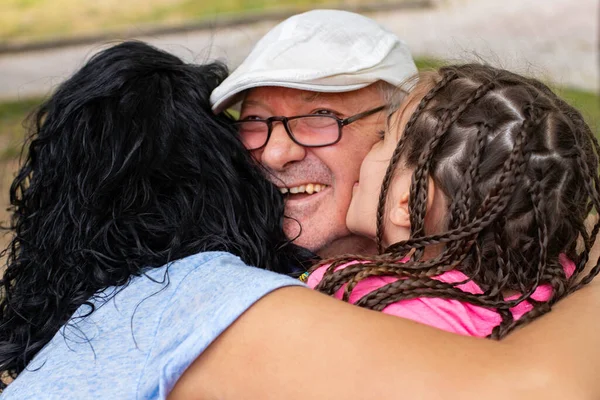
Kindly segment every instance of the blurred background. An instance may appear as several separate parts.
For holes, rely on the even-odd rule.
[[[293,14],[315,8],[335,8],[358,12],[373,18],[400,36],[409,45],[420,68],[434,67],[443,63],[480,60],[546,81],[581,111],[600,138],[599,16],[600,8],[596,0],[272,0],[0,0],[0,173],[0,221],[6,220],[8,186],[18,165],[18,159],[25,132],[22,122],[38,103],[97,51],[119,40],[134,38],[150,42],[189,61],[203,62],[209,59],[222,59],[233,69],[244,58],[258,39],[278,22]]]

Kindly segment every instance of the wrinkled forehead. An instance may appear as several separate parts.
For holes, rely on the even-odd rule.
[[[353,108],[370,102],[373,98],[378,99],[380,96],[373,85],[361,89],[347,92],[333,93],[310,91],[290,88],[267,86],[250,89],[244,93],[241,103],[242,107],[255,106],[271,107],[277,105],[285,104],[287,106],[302,106],[308,104],[326,104],[351,107]]]

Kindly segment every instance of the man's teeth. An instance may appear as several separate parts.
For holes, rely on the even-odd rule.
[[[283,194],[292,193],[290,194],[306,193],[310,194],[317,193],[324,189],[328,185],[322,184],[317,184],[309,183],[309,184],[288,188],[280,188],[280,192]]]

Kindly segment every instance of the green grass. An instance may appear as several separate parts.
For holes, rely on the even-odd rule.
[[[25,137],[26,131],[25,123],[27,118],[41,102],[42,98],[31,98],[28,99],[13,101],[0,102],[0,161],[4,161],[12,159],[18,156]]]
[[[568,102],[580,111],[598,138],[600,139],[600,96],[595,93],[575,89],[563,88],[555,88],[555,91]]]
[[[261,11],[267,9],[291,8],[301,10],[321,6],[341,6],[349,4],[369,3],[374,0],[188,0],[2,0],[0,15],[0,43],[23,42],[35,41],[119,31],[125,29],[129,30],[151,24],[168,25],[180,24],[204,20],[212,20],[223,14],[236,14]]]
[[[416,60],[415,58],[415,63],[419,71],[428,70],[433,70],[438,68],[446,64],[446,63],[437,59],[427,58],[417,58]]]

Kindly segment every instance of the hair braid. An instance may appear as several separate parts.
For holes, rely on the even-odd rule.
[[[477,179],[479,167],[487,138],[489,127],[484,123],[478,125],[473,152],[469,161],[469,165],[465,174],[465,178],[460,186],[456,195],[450,206],[450,220],[448,224],[449,228],[456,228],[467,223],[472,214],[472,202],[475,195],[474,188],[477,183]],[[479,258],[481,248],[476,240],[466,241],[458,241],[447,246],[448,252],[454,252],[458,254],[469,252],[473,247],[476,254],[473,258],[475,261],[475,270],[470,274],[471,278],[478,275],[481,265],[481,261]]]
[[[435,133],[425,147],[425,151],[421,153],[411,182],[411,197],[409,200],[409,208],[411,228],[411,237],[417,237],[424,236],[424,222],[427,209],[428,186],[429,172],[435,152],[443,137],[448,131],[451,125],[455,123],[462,114],[474,103],[485,95],[494,88],[495,82],[492,80],[479,86],[470,97],[454,110],[445,112],[438,122],[438,126]],[[422,250],[415,251],[414,259],[419,259],[422,255]]]
[[[465,177],[450,208],[450,227],[456,227],[457,224],[464,225],[470,216],[474,194],[473,188],[477,183],[478,172],[482,156],[489,132],[489,127],[484,123],[478,125],[475,141],[475,146],[471,157],[469,161],[469,165],[465,173]]]
[[[501,291],[507,284],[510,279],[510,262],[509,255],[503,248],[504,243],[500,234],[497,229],[494,233],[495,239],[494,243],[496,256],[496,262],[498,266],[496,273],[496,280],[497,284],[486,290],[489,296],[493,297],[501,295]]]
[[[600,184],[600,180],[597,173],[591,173],[598,169],[598,156],[600,153],[600,147],[596,138],[588,127],[579,113],[571,113],[570,117],[575,121],[576,129],[574,137],[576,141],[576,155],[575,159],[580,170],[585,178],[582,180],[590,199],[588,213],[594,208],[600,212],[600,197],[599,192]],[[579,232],[582,236],[585,250],[576,267],[576,271],[582,271],[589,260],[589,254],[592,246],[596,241],[597,236],[600,230],[600,219],[598,219],[588,236],[586,227],[581,228],[582,223],[579,226]],[[580,288],[591,281],[600,271],[600,259],[588,274],[577,284],[572,286],[569,291],[570,293]],[[586,153],[582,148],[580,135],[592,142],[592,149],[588,152],[592,157],[591,164],[595,166],[592,170],[586,161]],[[565,103],[561,103],[561,107],[565,107]]]
[[[501,317],[501,323],[494,327],[491,334],[487,336],[489,339],[498,340],[502,338],[506,335],[505,328],[507,326],[511,326],[514,322],[514,318],[512,312],[508,309],[504,307],[499,307],[497,311]]]
[[[529,132],[541,123],[541,117],[537,117],[537,111],[532,107],[528,105],[523,110],[524,118],[519,132],[516,136],[514,146],[510,156],[504,164],[504,168],[498,183],[495,198],[489,197],[485,199],[480,210],[480,221],[487,218],[490,224],[494,222],[508,204],[512,196],[512,192],[523,175],[527,161],[525,154],[525,149]],[[443,257],[444,261],[450,264],[437,269],[426,269],[441,260],[436,258],[432,261],[426,261],[421,264],[424,272],[421,276],[431,277],[447,270],[453,269],[457,263],[452,261],[453,257]],[[373,305],[376,299],[388,299],[396,296],[400,290],[400,284],[390,284],[373,292],[381,294],[372,299],[366,304]],[[515,305],[531,295],[537,286],[538,279],[536,284],[516,299],[505,303]],[[463,233],[462,240],[477,235],[477,231],[471,232],[467,225],[459,228],[457,233]],[[430,239],[433,235],[418,238],[409,248],[421,249],[427,246],[419,245],[419,241]],[[499,306],[499,301],[486,299],[481,305],[488,306]],[[466,301],[479,303],[483,300],[479,297],[476,301],[473,297],[466,297]],[[461,263],[467,255],[463,253],[460,259]],[[488,205],[488,211],[481,210]],[[406,245],[409,241],[397,243]],[[458,242],[456,236],[452,242]],[[366,272],[362,272],[361,276],[366,276]],[[355,286],[356,281],[347,291]],[[409,266],[403,266],[403,270]],[[418,281],[422,283],[423,279]],[[496,295],[497,291],[492,294]]]
[[[523,122],[515,140],[515,144],[510,156],[504,164],[502,172],[498,180],[498,184],[484,200],[478,211],[477,218],[468,224],[461,227],[451,229],[442,234],[436,234],[424,236],[420,238],[412,238],[389,246],[388,251],[395,252],[406,251],[413,248],[417,249],[436,244],[465,239],[476,234],[494,222],[499,213],[503,211],[509,200],[507,196],[502,197],[503,193],[511,193],[519,178],[523,175],[523,171],[525,166],[524,153],[524,146],[526,142],[527,131],[531,128],[532,122],[530,118],[526,118]],[[515,174],[510,179],[511,173],[514,169]]]
[[[399,278],[400,279],[420,279],[429,278],[440,274],[441,270],[452,269],[456,267],[463,259],[458,260],[453,263],[448,263],[449,257],[443,255],[436,258],[422,262],[417,262],[410,260],[405,263],[399,263],[394,261],[398,258],[391,257],[384,261],[376,267],[371,267],[367,265],[362,265],[358,272],[354,274],[348,274],[346,277],[348,284],[344,293],[344,299],[347,300],[355,286],[362,280],[372,276],[378,276],[385,275]],[[383,271],[387,271],[384,275]],[[443,266],[437,267],[441,264]],[[455,284],[461,284],[461,282]]]
[[[452,114],[450,110],[446,110],[438,120],[435,129],[435,133],[428,143],[425,145],[425,149],[421,155],[415,168],[411,181],[409,205],[410,226],[411,230],[411,237],[419,237],[424,236],[424,221],[427,208],[428,186],[428,176],[430,165],[431,156],[440,142],[448,127],[453,121],[450,120]],[[422,249],[417,249],[413,254],[412,259],[417,260],[421,258],[422,254]]]
[[[577,285],[593,244],[600,233],[600,220],[588,231],[584,219],[591,210],[600,210],[599,144],[579,113],[557,97],[543,84],[486,66],[466,65],[443,68],[436,79],[418,81],[418,94],[429,85],[433,87],[420,101],[405,127],[392,156],[383,180],[377,206],[376,233],[379,256],[359,259],[355,265],[339,265],[327,272],[322,283],[332,294],[344,288],[343,298],[348,301],[361,280],[377,276],[393,277],[392,281],[362,297],[355,304],[380,311],[393,302],[420,297],[453,299],[497,311],[501,320],[488,337],[500,339],[515,328],[547,312],[556,301],[590,281],[600,270],[600,263]],[[413,171],[410,186],[409,208],[411,231],[409,239],[389,245],[383,253],[385,201],[400,161]],[[431,221],[433,227],[425,226],[430,177],[445,195],[446,213],[441,221],[437,216]],[[550,301],[536,301],[532,297],[541,284],[552,288]],[[452,269],[464,274],[463,281],[448,283],[437,277]],[[575,273],[568,279],[562,253],[576,262]],[[514,307],[525,300],[533,309],[518,319]],[[478,285],[482,292],[471,293],[459,287],[469,281]],[[577,253],[578,236],[583,243],[581,255]],[[410,259],[404,263],[400,261],[409,255]]]
[[[385,213],[385,204],[387,196],[387,192],[397,165],[401,156],[403,148],[403,144],[407,135],[411,134],[413,126],[421,113],[425,108],[429,102],[437,93],[448,85],[448,83],[457,78],[458,74],[454,71],[450,71],[447,73],[443,73],[442,79],[422,98],[411,116],[404,129],[404,133],[400,138],[391,158],[383,180],[377,208],[377,215],[376,242],[378,253],[382,253],[383,247],[382,241],[383,233],[383,224]]]
[[[352,259],[352,264],[346,265],[345,268],[337,269],[340,264],[330,266],[325,273],[321,281],[315,289],[327,294],[333,294],[342,286],[348,282],[350,278],[361,271],[366,268],[378,268],[388,265],[387,261],[382,260],[378,257],[374,258],[362,257]]]
[[[591,247],[596,241],[597,236],[600,229],[600,218],[594,226],[590,235],[586,238],[584,235],[585,250],[581,259],[577,266],[577,270],[583,270],[584,267],[589,259],[589,252]],[[600,197],[597,190],[598,186],[597,179],[593,179],[593,183],[589,183],[588,179],[583,179],[585,187],[592,199],[593,205],[598,212],[600,209]],[[569,290],[569,294],[576,290],[589,283],[600,271],[600,258],[596,263],[596,264],[584,278],[579,283],[574,285]],[[596,174],[592,174],[586,163],[582,161],[582,153],[581,148],[578,148],[578,155],[576,158],[578,165],[584,173],[583,172],[584,177],[592,177],[596,178]]]
[[[502,323],[496,327],[494,334],[490,337],[493,339],[500,340],[506,336],[515,329],[520,326],[524,325],[533,320],[545,314],[551,310],[551,306],[547,301],[534,308],[530,311],[517,320],[512,319],[512,322]]]

